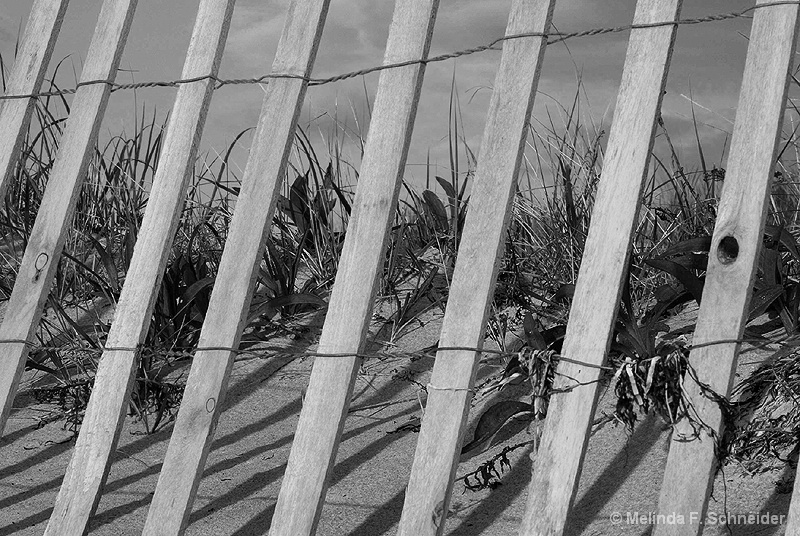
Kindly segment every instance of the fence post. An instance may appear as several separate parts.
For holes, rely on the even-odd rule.
[[[713,235],[702,302],[693,338],[694,345],[741,338],[747,318],[753,281],[758,264],[769,192],[788,88],[789,76],[796,44],[799,6],[786,4],[759,8],[754,14],[724,186]],[[682,516],[685,523],[655,525],[654,533],[659,536],[699,534],[702,530],[709,495],[717,467],[716,448],[725,424],[719,403],[705,393],[707,387],[724,398],[729,396],[733,383],[740,344],[730,342],[694,348],[689,357],[690,371],[684,381],[684,390],[690,406],[689,416],[682,419],[674,427],[659,503],[659,514]],[[768,4],[770,0],[760,0],[758,4]]]
[[[785,534],[788,536],[798,536],[800,533],[800,478],[795,477],[795,482],[786,524],[786,530]]]
[[[6,90],[6,95],[22,95],[35,93],[40,91],[57,39],[69,0],[36,0],[33,5],[13,68],[10,74]],[[0,200],[4,197],[27,132],[36,98],[6,100],[0,106]],[[0,435],[3,427],[0,421]]]
[[[662,97],[666,83],[669,62],[676,32],[676,25],[668,24],[679,17],[681,0],[638,0],[633,23],[658,26],[632,29],[602,173],[572,304],[562,354],[566,357],[588,363],[583,365],[560,361],[553,390],[569,389],[552,396],[539,450],[533,457],[532,479],[521,535],[563,535],[565,522],[574,499],[598,394],[597,382],[613,333],[613,328],[627,267],[631,241],[639,208]]]
[[[424,65],[419,63],[383,71],[380,77],[351,217],[325,322],[317,351],[328,353],[358,353],[363,346],[371,317],[375,293],[384,264],[384,256],[388,234],[394,218],[424,73]],[[361,359],[354,355],[350,357],[316,357],[270,529],[270,536],[296,536],[314,534],[327,490],[327,481],[334,463],[356,375]],[[427,58],[439,0],[397,0],[384,56],[384,65]]]
[[[107,338],[105,350],[99,362],[93,388],[73,454],[55,504],[48,530],[52,534],[83,534],[98,503],[110,465],[110,458],[116,448],[139,357],[134,349],[144,342],[180,215],[188,183],[193,175],[197,148],[215,84],[213,79],[204,79],[179,86],[167,130],[161,157],[132,259],[115,313],[114,321]],[[235,0],[203,0],[199,8],[193,33],[182,73],[184,79],[217,74]]]
[[[3,352],[0,361],[0,429],[4,428],[18,387],[28,353],[28,343],[34,335],[44,302],[48,296],[79,195],[82,182],[86,175],[110,92],[110,86],[104,83],[79,86],[72,102],[71,111],[39,210],[19,270],[0,331],[0,340],[9,341],[2,344]],[[113,80],[125,43],[137,0],[106,0],[103,5],[81,77],[81,82],[97,80]]]
[[[505,41],[491,99],[479,157],[439,342],[440,346],[481,347],[503,247],[513,193],[522,157],[526,130],[533,105],[547,39],[542,35]],[[428,389],[428,398],[405,498],[398,534],[402,536],[442,535],[460,452],[464,429],[480,354],[472,351],[438,351]],[[512,4],[505,36],[527,33],[543,33],[549,30],[555,1],[515,0]]]
[[[218,420],[235,354],[231,349],[238,346],[251,299],[258,266],[269,231],[279,192],[284,176],[298,118],[321,35],[330,0],[293,0],[288,7],[287,16],[272,68],[272,74],[286,76],[269,79],[259,119],[209,306],[198,343],[199,348],[220,348],[196,351],[181,405],[147,518],[143,535],[181,534],[185,528]]]

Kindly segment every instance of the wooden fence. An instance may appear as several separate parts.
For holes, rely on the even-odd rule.
[[[597,380],[610,343],[680,13],[681,0],[638,0],[603,170],[562,353],[576,361],[561,361],[556,387],[573,387],[552,400],[533,470],[521,535],[562,534],[575,495],[598,393]],[[373,304],[389,229],[397,203],[435,19],[439,0],[397,0],[383,64],[403,64],[381,72],[348,232],[318,352],[353,356],[316,358],[270,530],[271,535],[296,536],[315,532],[348,407]],[[144,529],[144,534],[181,534],[185,528],[211,443],[253,290],[258,260],[265,243],[330,0],[291,0],[223,255],[180,409]],[[117,443],[138,360],[137,347],[143,343],[182,207],[231,18],[234,0],[201,0],[187,56],[179,86],[147,209],[80,433],[45,534],[83,534],[97,506]],[[786,98],[800,8],[795,0],[757,0],[725,182],[712,242],[705,288],[690,359],[699,379],[718,393],[730,395],[739,346],[736,342],[702,346],[706,342],[741,338],[764,224],[765,206]],[[440,347],[481,348],[504,238],[555,0],[513,0],[440,340]],[[104,1],[42,204],[30,236],[0,331],[0,429],[5,424],[62,250],[134,12],[137,0]],[[399,529],[404,536],[443,534],[480,352],[442,349],[437,354]],[[659,513],[705,512],[716,466],[713,435],[722,429],[720,410],[693,381],[686,384],[692,401],[708,429],[693,441],[672,441],[659,503]],[[7,96],[39,93],[68,0],[36,0],[9,80]],[[0,194],[4,193],[19,155],[36,98],[4,99],[0,121]],[[800,480],[790,507],[787,534],[800,535]],[[655,535],[699,534],[700,525],[656,525]]]

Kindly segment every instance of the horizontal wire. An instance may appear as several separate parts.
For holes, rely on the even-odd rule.
[[[326,78],[314,78],[290,74],[270,74],[248,79],[222,79],[211,74],[178,80],[118,84],[112,80],[91,80],[78,83],[74,88],[27,94],[0,96],[0,100],[35,98],[74,94],[78,88],[90,85],[105,84],[111,86],[111,91],[158,87],[176,87],[183,84],[211,80],[217,83],[216,90],[226,85],[261,84],[270,79],[286,78],[305,80],[310,86],[323,85],[380,71],[412,65],[434,63],[491,50],[497,50],[496,46],[506,41],[530,37],[552,38],[546,44],[553,44],[575,38],[616,33],[639,29],[707,23],[741,18],[758,9],[783,5],[800,5],[800,0],[773,0],[740,11],[681,20],[592,29],[569,33],[554,33],[534,32],[508,35],[497,39],[485,45],[418,60],[411,60],[371,67]],[[265,351],[274,351],[279,354],[301,357],[348,357],[363,358],[407,356],[412,357],[430,357],[430,352],[380,352],[376,353],[348,352],[333,353],[317,352],[287,352],[280,349],[241,350],[229,347],[198,347],[192,352],[164,351],[139,346],[135,347],[107,347],[103,349],[73,348],[73,351],[90,352],[95,353],[117,351],[125,352],[148,351],[158,355],[177,357],[192,357],[196,352],[211,351],[222,351],[234,353],[259,355]],[[468,347],[442,347],[430,349],[437,351],[464,351],[495,354],[504,358],[518,354],[514,353]],[[31,347],[32,351],[65,351],[64,347],[39,346],[22,339],[4,339],[0,344],[23,344]],[[755,342],[747,339],[727,339],[719,341],[710,341],[688,347],[689,349],[721,344]],[[613,370],[614,368],[556,355],[559,360],[582,366]]]
[[[214,80],[217,89],[227,85],[251,85],[264,83],[271,79],[296,79],[306,81],[309,86],[319,86],[365,75],[371,73],[413,65],[435,63],[496,49],[497,45],[507,41],[531,37],[552,38],[546,43],[549,45],[575,38],[625,32],[633,30],[671,26],[690,25],[744,18],[748,14],[758,9],[783,5],[800,5],[800,0],[774,0],[739,11],[681,20],[650,23],[632,24],[621,26],[591,29],[569,33],[551,32],[532,32],[509,35],[498,38],[488,44],[418,60],[411,60],[366,68],[326,78],[315,78],[292,74],[280,73],[272,73],[255,78],[223,79],[211,74],[168,81],[157,81],[119,84],[110,79],[99,79],[80,82],[73,88],[25,94],[0,95],[0,100],[25,99],[68,95],[76,93],[79,88],[84,86],[104,84],[111,87],[111,92],[135,89],[161,87],[177,87],[182,84]]]
[[[75,352],[98,354],[109,352],[146,352],[150,354],[176,358],[190,358],[201,352],[227,352],[239,355],[249,355],[260,356],[265,353],[303,358],[311,357],[334,358],[343,358],[347,357],[364,359],[379,358],[393,358],[404,357],[414,359],[432,357],[435,352],[458,351],[491,354],[501,358],[508,358],[519,355],[520,352],[513,352],[465,346],[432,347],[422,351],[410,352],[397,351],[363,352],[326,352],[312,351],[292,352],[280,347],[262,347],[254,350],[240,349],[224,346],[211,346],[197,347],[192,351],[160,350],[154,347],[141,345],[133,347],[111,346],[100,348],[53,346],[39,346],[35,343],[21,339],[0,339],[0,344],[19,344],[29,346],[32,352],[50,351]],[[755,345],[765,345],[780,344],[786,340],[769,341],[742,338],[744,339],[723,339],[716,341],[710,341],[685,346],[687,350],[725,344],[736,344],[747,343]],[[583,361],[556,354],[552,354],[557,360],[572,364],[605,370],[617,370],[617,368]],[[641,359],[637,362],[652,361],[663,356]]]

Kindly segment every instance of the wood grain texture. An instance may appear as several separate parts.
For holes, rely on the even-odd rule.
[[[724,186],[717,215],[703,296],[693,340],[694,345],[726,339],[738,339],[742,336],[761,245],[770,184],[787,94],[790,69],[795,48],[799,9],[797,5],[778,5],[757,10],[754,15]],[[692,423],[685,419],[679,422],[674,429],[659,501],[659,513],[683,515],[687,523],[655,526],[655,535],[695,535],[701,532],[709,495],[717,467],[714,437],[722,432],[722,417],[717,403],[702,394],[697,382],[687,377],[683,384],[696,421],[706,425],[695,435]],[[727,343],[692,349],[689,359],[698,379],[722,396],[729,396],[733,383],[739,348],[739,344]],[[728,262],[720,257],[720,241],[731,236],[738,242],[738,257]]]
[[[424,65],[411,65],[401,68],[383,71],[380,77],[351,217],[325,322],[318,347],[320,352],[338,353],[357,352],[362,348],[371,317],[376,287],[384,265],[385,248],[390,227],[394,218],[424,73]],[[315,532],[325,495],[329,475],[333,466],[360,359],[355,357],[317,358],[313,368],[270,530],[270,536],[294,536],[309,535]],[[427,58],[439,0],[397,0],[384,57],[384,64]]]
[[[613,334],[613,327],[627,266],[632,235],[641,201],[641,197],[676,30],[675,25],[632,30],[630,38],[604,164],[570,313],[562,355],[591,364],[584,366],[562,361],[558,366],[554,389],[576,388],[552,396],[539,450],[534,459],[528,499],[520,535],[561,535],[574,499],[598,394],[597,380]],[[638,0],[633,23],[650,23],[674,20],[679,16],[681,0]]]
[[[207,313],[198,343],[201,348],[215,347],[234,348],[238,346],[252,295],[258,265],[269,230],[307,85],[305,80],[298,78],[276,78],[269,81],[237,202]],[[233,352],[226,350],[203,350],[195,355],[178,415],[143,533],[147,535],[181,534],[185,528],[211,443],[225,394],[234,356]],[[271,73],[308,77],[312,68],[330,0],[293,0],[290,5]]]
[[[32,340],[46,298],[50,290],[83,180],[95,147],[97,135],[106,106],[110,90],[108,84],[93,84],[79,87],[71,104],[71,110],[43,198],[20,267],[0,331],[0,340]],[[81,81],[114,78],[135,9],[136,0],[106,0],[102,8],[81,76]],[[0,361],[0,431],[4,428],[23,370],[28,351],[27,344],[15,343],[2,343],[2,357]]]
[[[13,67],[7,79],[6,95],[16,95],[33,94],[40,90],[53,52],[69,0],[35,0],[32,7]],[[26,135],[36,100],[35,98],[0,101],[0,200],[4,197]]]
[[[209,79],[179,86],[167,129],[162,152],[143,222],[106,344],[107,348],[135,348],[144,341],[181,212],[188,183],[193,174],[196,153],[215,83]],[[58,496],[48,529],[51,534],[78,534],[83,532],[96,507],[110,467],[110,458],[116,448],[138,362],[137,352],[122,350],[106,350],[100,360],[92,392],[73,454]],[[217,73],[235,1],[205,0],[200,5],[181,78],[190,78]]]
[[[786,523],[786,529],[785,536],[800,536],[800,478],[795,478],[792,499],[791,499],[789,511]]]
[[[523,152],[525,134],[536,92],[546,41],[543,36],[505,41],[496,77],[461,241],[439,342],[440,346],[481,347],[501,257],[514,189]],[[428,390],[428,399],[418,441],[398,533],[403,536],[416,536],[442,534],[459,458],[464,429],[480,354],[466,351],[440,351],[437,355]],[[505,35],[532,32],[545,32],[550,26],[555,1],[515,0],[512,5]]]

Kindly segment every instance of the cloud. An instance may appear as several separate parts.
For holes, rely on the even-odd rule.
[[[691,106],[680,94],[688,95],[690,86],[693,100],[709,110],[695,109],[709,136],[718,137],[713,128],[720,128],[719,115],[733,118],[746,42],[736,31],[747,31],[749,21],[680,27],[663,109],[668,123],[675,124],[675,137],[681,145],[692,146],[685,118],[691,116]],[[547,48],[534,113],[535,121],[560,123],[580,86],[581,94],[580,112],[584,123],[602,124],[607,129],[612,113],[627,47],[628,32],[577,38]],[[454,75],[465,139],[473,151],[478,152],[490,94],[501,52],[491,51],[428,65],[410,155],[410,162],[424,162],[430,147],[435,158],[446,163],[450,98]],[[357,0],[332,0],[313,74],[319,78],[381,64],[394,7],[394,1]],[[270,71],[290,0],[238,0],[221,69],[222,77],[257,77]],[[490,42],[504,34],[511,0],[463,0],[441,3],[434,32],[432,55],[469,48]],[[335,128],[334,117],[355,129],[356,119],[363,134],[368,128],[367,101],[374,99],[379,74],[309,89],[301,122],[320,116],[313,128],[329,132]],[[206,140],[216,148],[224,147],[238,132],[256,123],[264,90],[257,86],[232,86],[221,89],[213,102]],[[623,26],[632,22],[635,6],[634,0],[558,0],[553,21],[558,31],[569,32],[591,28]],[[746,0],[707,0],[702,6],[686,5],[684,17],[743,8]],[[137,68],[146,63],[147,58],[130,59]],[[194,12],[184,7],[186,21],[193,19]],[[0,15],[0,31],[8,26]]]
[[[20,20],[15,20],[10,16],[6,14],[0,13],[0,46],[4,49],[9,49],[13,51],[13,47],[17,41],[17,37],[20,31]],[[8,61],[12,58],[4,58],[4,60]]]
[[[315,73],[334,74],[346,69],[379,63],[382,58],[392,12],[390,3],[365,0],[348,0],[332,3],[326,20]],[[231,61],[236,68],[271,65],[284,23],[288,2],[282,0],[274,2],[242,2],[236,5],[226,52],[226,61]]]
[[[235,7],[222,64],[223,72],[235,70],[238,76],[242,76],[242,67],[250,70],[257,69],[259,73],[265,72],[272,62],[283,25],[288,4],[287,0],[277,0],[273,2],[238,2]],[[249,74],[255,74],[252,70]]]

